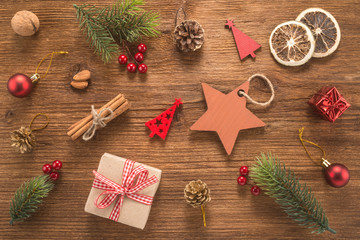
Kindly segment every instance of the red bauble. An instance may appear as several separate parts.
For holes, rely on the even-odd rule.
[[[249,171],[247,166],[243,166],[241,167],[240,168],[240,174],[242,175],[246,175],[244,176],[248,175]]]
[[[140,64],[138,68],[139,72],[142,73],[146,73],[148,69],[147,65],[143,64]]]
[[[246,177],[243,176],[239,176],[237,180],[238,184],[243,186],[244,185],[248,182],[247,181]]]
[[[136,65],[133,63],[129,63],[127,66],[128,73],[129,72],[133,73],[136,72]]]
[[[17,73],[9,78],[7,85],[8,90],[13,96],[21,98],[24,97],[28,96],[31,93],[33,86],[32,80],[27,76],[23,74],[19,73]]]
[[[45,174],[49,174],[51,172],[52,168],[53,167],[49,164],[44,164],[42,168],[42,170]]]
[[[59,173],[55,172],[51,172],[50,175],[49,175],[52,180],[57,180],[59,177]]]
[[[136,53],[134,57],[137,62],[139,62],[143,61],[144,57],[142,53],[138,52],[139,53]]]
[[[349,171],[347,167],[341,164],[331,164],[330,166],[324,169],[327,182],[333,187],[339,188],[344,186],[348,183],[350,179],[350,175]]]
[[[121,64],[126,64],[128,60],[128,59],[126,55],[120,55],[118,58],[118,62]]]
[[[60,170],[62,166],[62,162],[60,160],[56,160],[52,163],[52,167],[56,170]]]
[[[147,49],[147,46],[144,44],[139,44],[137,48],[140,53],[144,53]]]
[[[259,187],[255,185],[255,187],[254,185],[251,189],[251,193],[256,196],[258,196],[259,195],[261,191]]]

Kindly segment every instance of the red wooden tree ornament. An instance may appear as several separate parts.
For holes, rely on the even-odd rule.
[[[262,46],[235,27],[233,23],[233,20],[227,20],[226,27],[227,25],[229,29],[231,29],[235,40],[240,57],[241,61],[242,60],[249,55],[250,55],[254,58],[257,56],[253,53]]]
[[[167,134],[174,116],[176,108],[180,106],[182,104],[181,99],[175,99],[173,106],[168,109],[155,118],[145,123],[146,126],[151,130],[151,134],[148,136],[152,138],[156,134],[164,140],[165,140]]]

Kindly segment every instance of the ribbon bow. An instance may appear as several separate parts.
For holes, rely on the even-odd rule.
[[[84,141],[86,141],[90,140],[94,136],[96,131],[98,127],[105,127],[106,125],[105,120],[108,120],[112,118],[113,116],[113,112],[110,108],[106,108],[102,109],[98,114],[94,107],[92,104],[91,109],[91,113],[93,118],[93,122],[89,129],[84,133],[82,137]],[[102,114],[107,111],[109,112],[109,116],[105,117],[102,117]]]
[[[120,195],[120,197],[115,204],[113,209],[109,217],[110,220],[118,221],[120,214],[120,212],[125,195],[129,198],[140,203],[147,205],[151,205],[153,201],[153,197],[136,193],[139,191],[146,188],[155,183],[159,181],[158,180],[155,175],[147,179],[149,173],[147,169],[141,165],[133,169],[135,162],[130,160],[126,160],[123,171],[123,176],[121,185],[105,177],[99,173],[94,170],[93,173],[95,177],[93,184],[94,188],[106,190],[100,194],[95,201],[95,204],[98,208],[103,209],[109,206],[114,202],[118,195]],[[104,199],[99,203],[98,202],[101,196],[105,195]],[[134,184],[134,181],[137,176],[136,184]]]

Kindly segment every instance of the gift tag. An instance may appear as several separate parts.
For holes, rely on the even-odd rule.
[[[228,94],[224,94],[204,83],[202,85],[208,109],[191,127],[190,130],[205,131],[213,131],[217,132],[228,155],[230,155],[236,140],[239,131],[245,129],[261,127],[265,126],[265,123],[255,116],[251,111],[246,108],[246,99],[253,103],[262,106],[267,106],[274,100],[274,89],[272,84],[268,78],[260,74],[256,74],[252,76],[244,83]],[[272,94],[270,100],[264,103],[260,103],[252,99],[248,94],[249,84],[256,77],[261,78],[267,82]]]

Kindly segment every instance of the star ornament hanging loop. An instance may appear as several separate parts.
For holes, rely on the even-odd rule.
[[[190,130],[201,131],[216,131],[228,155],[230,155],[232,151],[239,132],[241,130],[242,130],[260,127],[264,127],[265,123],[256,116],[249,110],[246,107],[247,99],[252,103],[262,106],[268,106],[273,100],[275,95],[273,86],[270,80],[262,74],[256,74],[252,76],[245,82],[229,93],[225,94],[213,88],[205,83],[201,83],[208,108],[206,112],[191,126]],[[251,80],[255,79],[257,76],[267,82],[272,94],[270,99],[266,103],[261,103],[254,100],[248,95],[248,92]]]

